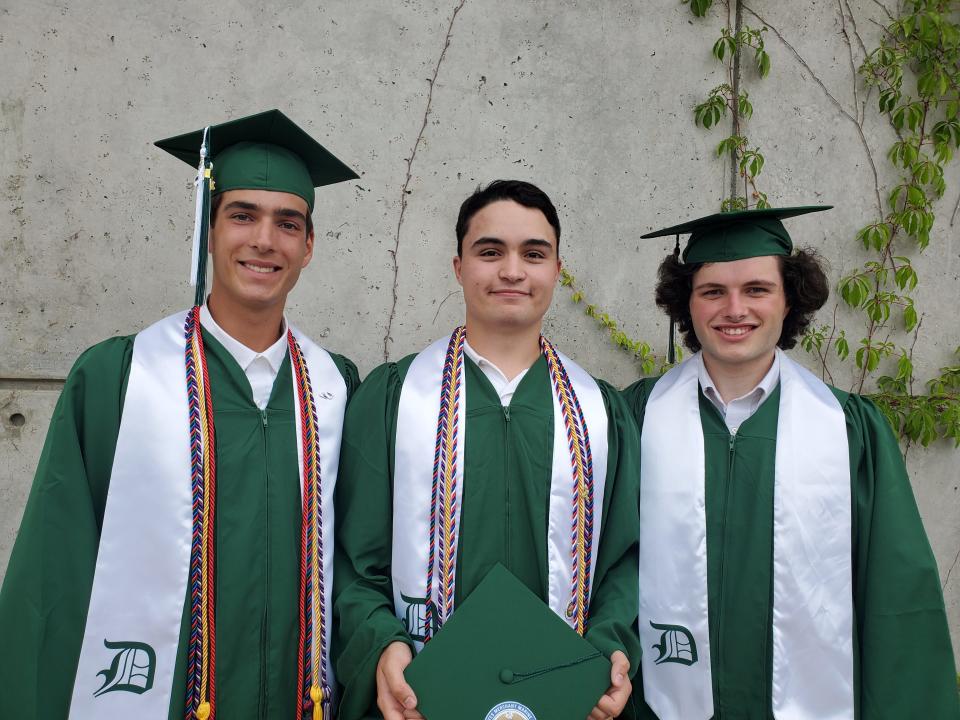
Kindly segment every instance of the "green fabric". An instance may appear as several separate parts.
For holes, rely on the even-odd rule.
[[[851,464],[853,577],[855,621],[854,651],[857,717],[863,720],[918,718],[960,718],[953,657],[936,563],[923,529],[897,442],[882,414],[865,398],[833,389],[845,412]],[[700,408],[706,455],[706,505],[709,620],[716,720],[771,720],[773,497],[779,386],[732,437],[718,411],[701,393]],[[646,378],[623,391],[642,428],[646,400],[655,381]],[[641,718],[656,718],[643,701],[642,679],[639,672],[633,683]]]
[[[133,345],[133,336],[107,340],[84,352],[70,372],[51,423],[0,596],[0,633],[4,646],[0,659],[0,717],[61,720],[67,716],[82,639]],[[234,719],[294,717],[297,700],[297,665],[300,502],[292,382],[288,356],[279,372],[266,410],[255,407],[247,377],[226,350],[204,331],[217,434],[217,686],[218,716]],[[183,720],[188,609],[186,603],[169,716]],[[333,356],[350,392],[359,384],[355,367],[343,357]]]
[[[214,195],[228,190],[243,189],[259,189],[291,193],[303,197],[312,213],[314,205],[314,188],[356,178],[357,174],[278,110],[270,110],[210,126],[208,156],[213,162]],[[199,165],[204,128],[157,141],[155,145],[195,168]]]
[[[314,188],[308,169],[301,158],[288,149],[273,144],[254,142],[241,142],[229,147],[217,156],[212,175],[214,184],[212,197],[229,190],[244,189],[258,189],[290,193],[303,198],[312,213],[315,197]]]
[[[383,649],[394,640],[410,642],[400,621],[394,616],[391,576],[392,482],[397,411],[402,382],[412,357],[374,369],[355,395],[345,421],[340,481],[335,495],[338,531],[335,559],[333,657],[339,682],[343,685],[339,720],[379,716],[375,704],[375,668]],[[455,603],[464,600],[498,561],[543,600],[547,597],[548,577],[546,542],[553,439],[553,399],[546,362],[540,357],[518,385],[508,408],[503,408],[494,387],[469,358],[464,363],[467,394],[465,465]],[[586,639],[608,657],[617,649],[623,650],[635,669],[641,656],[635,623],[637,613],[638,439],[632,416],[614,389],[600,381],[609,419],[609,449],[600,541]]]
[[[794,245],[781,220],[800,215],[827,210],[833,206],[805,206],[801,207],[753,209],[717,213],[643,235],[642,239],[670,235],[691,234],[681,257],[686,264],[699,264],[709,262],[725,262],[761,256],[790,255]]]
[[[501,565],[497,564],[458,609],[437,636],[426,646],[405,671],[405,678],[417,695],[419,712],[432,720],[461,720],[465,718],[485,718],[494,707],[507,702],[521,703],[538,718],[587,717],[598,699],[608,688],[610,681],[610,664],[602,654],[574,631],[543,602]]]

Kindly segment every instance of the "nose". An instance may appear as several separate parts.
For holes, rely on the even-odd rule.
[[[261,252],[267,252],[272,250],[274,242],[274,234],[275,228],[273,223],[267,219],[262,219],[257,224],[250,236],[250,246],[257,249]]]
[[[733,290],[726,295],[727,303],[723,313],[730,319],[734,321],[742,320],[746,315],[746,309],[743,297],[739,291]]]
[[[504,258],[500,266],[499,274],[501,279],[510,282],[517,282],[523,280],[525,276],[525,269],[522,258],[516,253],[508,253]]]

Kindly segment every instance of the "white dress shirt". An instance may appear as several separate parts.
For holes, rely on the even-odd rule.
[[[749,392],[724,404],[723,400],[707,370],[702,360],[702,356],[698,356],[699,364],[699,382],[704,394],[720,412],[731,434],[736,434],[739,428],[758,408],[766,398],[775,388],[779,381],[780,371],[780,356],[778,350],[775,354],[771,368],[754,388]]]
[[[464,350],[467,356],[474,361],[489,380],[498,394],[502,406],[508,406],[518,385],[527,372],[529,368],[523,370],[511,380],[493,363],[479,354],[464,339]]]
[[[250,384],[255,404],[262,410],[267,406],[275,380],[288,350],[287,339],[287,322],[284,315],[282,322],[280,338],[272,345],[262,352],[254,351],[232,337],[215,322],[206,305],[201,307],[201,324],[230,354],[244,372]]]

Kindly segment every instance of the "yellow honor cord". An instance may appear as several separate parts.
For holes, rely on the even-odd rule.
[[[210,715],[211,710],[209,702],[201,702],[198,706],[195,712],[196,720],[206,720]]]
[[[323,720],[323,711],[322,707],[323,703],[323,691],[321,687],[315,685],[310,688],[310,696],[313,702],[313,720]]]

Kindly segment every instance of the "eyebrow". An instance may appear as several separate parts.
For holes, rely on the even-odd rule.
[[[263,208],[258,204],[239,200],[228,203],[223,209],[224,212],[235,209],[254,211],[259,211]],[[298,219],[306,223],[306,216],[300,211],[290,208],[281,208],[273,211],[273,217],[280,217]]]
[[[739,284],[743,287],[752,286],[775,287],[779,284],[773,281],[759,279],[755,279]],[[697,285],[692,288],[695,290],[704,289],[725,288],[729,286],[722,283],[706,282]]]
[[[471,247],[475,247],[480,245],[504,247],[507,244],[500,238],[484,236],[479,238],[472,243]],[[553,249],[553,244],[548,240],[540,238],[531,238],[524,240],[521,244],[522,247],[541,247]]]

